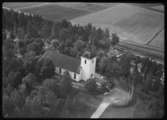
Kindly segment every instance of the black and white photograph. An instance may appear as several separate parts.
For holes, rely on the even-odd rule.
[[[165,71],[164,67],[165,47],[164,37],[165,26],[164,24],[165,20],[165,5],[161,3],[114,2],[81,2],[3,2],[2,5],[2,86],[2,118],[95,118],[163,118],[165,114],[164,95],[165,97],[164,82]]]

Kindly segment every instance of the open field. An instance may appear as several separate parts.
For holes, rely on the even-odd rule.
[[[43,4],[51,4],[58,5],[64,7],[76,9],[87,11],[92,12],[94,12],[105,9],[114,5],[119,4],[117,3],[94,3],[78,2],[5,2],[4,1],[3,6],[6,7],[17,9],[21,9],[25,7],[37,6]]]
[[[77,2],[73,2],[75,3],[71,2],[72,3],[67,2],[62,2],[64,3],[54,3],[54,4],[65,7],[76,9],[82,10],[90,12],[96,12],[107,8],[113,6],[111,5],[116,5],[114,3],[109,5],[102,4],[92,3],[87,3],[81,2],[83,3]]]
[[[164,50],[164,45],[165,47],[164,40],[164,36],[165,38],[164,34],[164,30],[160,32],[149,44],[149,45],[154,47],[158,47],[163,50]],[[160,43],[160,41],[161,41],[161,42]]]
[[[164,11],[164,6],[162,5],[158,5],[160,6],[153,6],[152,8],[157,10]]]
[[[94,3],[88,3],[74,2],[76,3],[70,2],[72,3],[66,2],[30,2],[22,3],[24,2],[11,3],[7,3],[7,2],[2,5],[5,7],[7,7],[21,10],[22,11],[29,12],[34,14],[38,14],[42,16],[46,19],[52,20],[55,21],[65,19],[71,19],[80,16],[95,12],[105,9],[112,6],[112,4],[106,5]],[[114,3],[113,5],[115,5]]]
[[[19,9],[24,7],[28,7],[34,5],[38,5],[42,3],[38,2],[4,2],[3,5],[3,7],[6,7],[15,9]]]
[[[98,12],[79,17],[71,20],[73,24],[77,24],[84,25],[91,23],[97,27],[107,28],[109,29],[111,33],[115,32],[120,36],[121,40],[131,42],[137,44],[147,44],[148,41],[154,38],[157,33],[164,28],[164,14],[160,12],[157,12],[140,7],[135,5],[127,4],[120,3],[120,4],[114,6]],[[160,34],[159,36],[163,39],[158,39],[154,40],[160,44],[158,45],[153,46],[156,47],[162,51],[163,51],[163,47],[160,45],[163,45],[164,41],[164,37]],[[152,44],[151,42],[150,45]]]
[[[164,12],[164,8],[163,4],[157,3],[158,4],[152,3],[143,4],[137,3],[131,3],[131,4],[142,7],[153,10],[159,12]]]
[[[113,7],[106,9],[105,10],[79,17],[72,20],[73,23],[78,24],[85,24],[90,23],[94,24],[98,27],[104,27],[104,28],[108,27],[111,31],[112,32],[116,32],[120,34],[120,36],[124,38],[125,40],[126,38],[129,40],[141,43],[146,43],[149,38],[153,36],[155,32],[157,32],[164,26],[163,21],[164,23],[163,18],[164,17],[162,14],[156,13],[152,11],[146,10],[146,9],[130,5],[124,4],[120,4]]]
[[[22,11],[29,12],[34,14],[38,14],[42,16],[47,19],[55,21],[65,19],[70,19],[83,15],[88,14],[89,12],[81,10],[78,10],[70,8],[60,6],[53,4],[46,4],[48,5],[38,7],[22,9]]]

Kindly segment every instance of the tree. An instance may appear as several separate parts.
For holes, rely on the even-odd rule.
[[[23,28],[21,27],[19,27],[18,30],[17,34],[18,38],[23,40],[25,35],[25,32]]]
[[[106,62],[105,72],[106,76],[111,77],[117,77],[121,75],[121,67],[117,61],[115,59],[115,62],[113,58],[109,58]]]
[[[152,81],[153,79],[152,84],[152,89],[150,90],[157,92],[155,91],[159,91],[161,84],[160,86],[161,83],[159,82],[161,82],[159,78],[156,76],[152,76]]]
[[[60,83],[60,87],[59,92],[60,90],[60,95],[62,98],[66,98],[68,95],[69,97],[72,90],[72,80],[68,72],[66,71],[63,76]]]
[[[18,91],[16,89],[11,93],[11,97],[10,95],[12,102],[13,100],[13,102],[16,108],[17,107],[20,109],[23,107],[25,100],[24,96]]]
[[[30,51],[26,53],[24,57],[24,61],[23,65],[26,71],[26,73],[32,72],[30,73],[35,73],[35,66],[37,61],[36,54],[34,51]]]
[[[144,87],[145,91],[147,91],[151,90],[152,82],[152,73],[150,72],[148,73],[147,74],[144,79]]]
[[[40,39],[34,39],[32,43],[31,41],[30,45],[29,43],[27,47],[27,51],[34,51],[38,56],[41,52],[42,54],[42,51],[44,44],[42,40]]]
[[[10,98],[10,97],[4,94],[3,93],[2,102],[3,107],[2,108],[4,117],[6,117],[11,116],[14,111],[15,107],[13,102]]]
[[[152,98],[149,102],[148,104],[148,108],[150,112],[150,117],[153,118],[162,118],[164,114],[164,104],[162,100],[156,98]]]
[[[9,96],[10,96],[10,95],[14,88],[9,84],[8,84],[6,88],[3,87],[4,89],[3,93]]]
[[[92,94],[96,94],[97,92],[97,85],[95,79],[89,79],[85,85],[85,88]]]
[[[22,80],[22,83],[26,85],[26,86],[27,91],[30,91],[28,92],[29,94],[34,87],[35,89],[35,87],[37,84],[37,79],[35,75],[31,73],[29,73],[29,74],[25,76]]]
[[[100,73],[104,74],[102,73],[105,73],[105,69],[106,65],[107,57],[100,55],[99,59],[97,59],[97,69]]]
[[[64,18],[61,22],[62,28],[67,28],[71,26],[71,23],[65,19]]]
[[[25,103],[23,111],[24,109],[24,114],[25,112],[28,118],[28,116],[31,117],[38,117],[36,116],[40,117],[38,116],[42,117],[44,115],[41,115],[41,112],[43,112],[42,109],[41,100],[42,102],[41,97],[38,93],[38,90],[33,90],[30,95],[30,96],[27,97]]]
[[[55,96],[54,92],[53,92],[47,88],[43,87],[45,86],[41,86],[39,87],[35,90],[32,91],[30,96],[28,97],[27,97],[25,105],[25,111],[27,108],[28,113],[29,112],[28,116],[37,117],[41,116],[42,117],[48,117],[48,116],[50,113],[52,108],[54,107],[54,109],[59,109],[56,106],[57,101],[57,97]],[[46,110],[47,107],[47,112]]]
[[[6,39],[5,41],[4,39],[3,46],[3,63],[6,62],[10,62],[8,61],[15,57],[14,43],[12,39]]]
[[[37,67],[38,65],[39,74],[40,78],[44,80],[44,79],[49,78],[51,78],[54,74],[54,66],[53,62],[49,59],[47,58],[43,58],[45,59],[41,59],[37,64],[38,64]]]
[[[130,73],[130,63],[133,57],[133,55],[129,53],[122,55],[119,63],[121,67],[121,74],[126,77],[128,77]]]
[[[59,41],[56,39],[54,39],[54,41],[53,39],[51,43],[52,45],[55,49],[59,49]]]
[[[134,86],[136,87],[138,85],[142,85],[143,78],[140,73],[139,73],[137,69],[137,64],[134,69],[134,73],[130,76],[132,76],[132,80],[134,81]]]
[[[83,50],[83,48],[85,44],[85,42],[81,40],[77,40],[74,44],[74,48],[75,47],[77,51],[79,51]]]
[[[116,33],[113,33],[112,36],[111,43],[114,47],[117,43],[118,45],[119,39],[119,38]]]
[[[42,86],[43,86],[50,89],[51,90],[56,94],[59,94],[59,87],[57,83],[59,81],[55,79],[47,79],[43,81]]]
[[[20,93],[21,94],[25,97],[28,95],[29,95],[29,94],[27,90],[26,84],[23,83],[19,85],[19,89],[18,90]]]
[[[110,37],[110,33],[108,28],[106,28],[104,32],[105,34],[105,36],[108,40]],[[116,35],[116,34],[115,33],[115,35]]]
[[[77,51],[76,47],[72,47],[74,48],[70,48],[70,56],[76,57],[78,55],[78,51]]]
[[[7,80],[9,85],[10,84],[12,87],[17,88],[20,83],[21,85],[21,77],[22,79],[21,74],[20,72],[10,72],[8,75]]]
[[[28,38],[35,38],[39,37],[38,28],[35,22],[36,21],[28,21],[27,28]]]
[[[65,43],[65,42],[68,37],[69,33],[67,28],[64,28],[60,30],[59,35],[59,39],[61,43]]]
[[[53,26],[49,23],[51,22],[45,21],[44,20],[41,31],[40,32],[41,37],[45,39],[49,37],[51,34],[51,26]]]

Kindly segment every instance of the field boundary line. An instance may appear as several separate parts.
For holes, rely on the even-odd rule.
[[[155,33],[153,37],[149,40],[147,41],[146,45],[149,45],[154,39],[159,33],[160,35],[160,32],[162,32],[164,28],[162,28],[157,32]]]

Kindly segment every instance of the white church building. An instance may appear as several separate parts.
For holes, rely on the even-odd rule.
[[[65,71],[68,71],[72,79],[76,81],[84,80],[85,81],[89,79],[89,78],[93,78],[95,76],[96,62],[96,57],[93,57],[89,55],[89,52],[86,54],[80,57],[80,59],[78,58],[76,58],[59,53],[57,50],[53,49],[50,49],[46,51],[42,57],[43,58],[49,58],[53,63],[55,68],[55,72],[58,74],[63,75]]]

